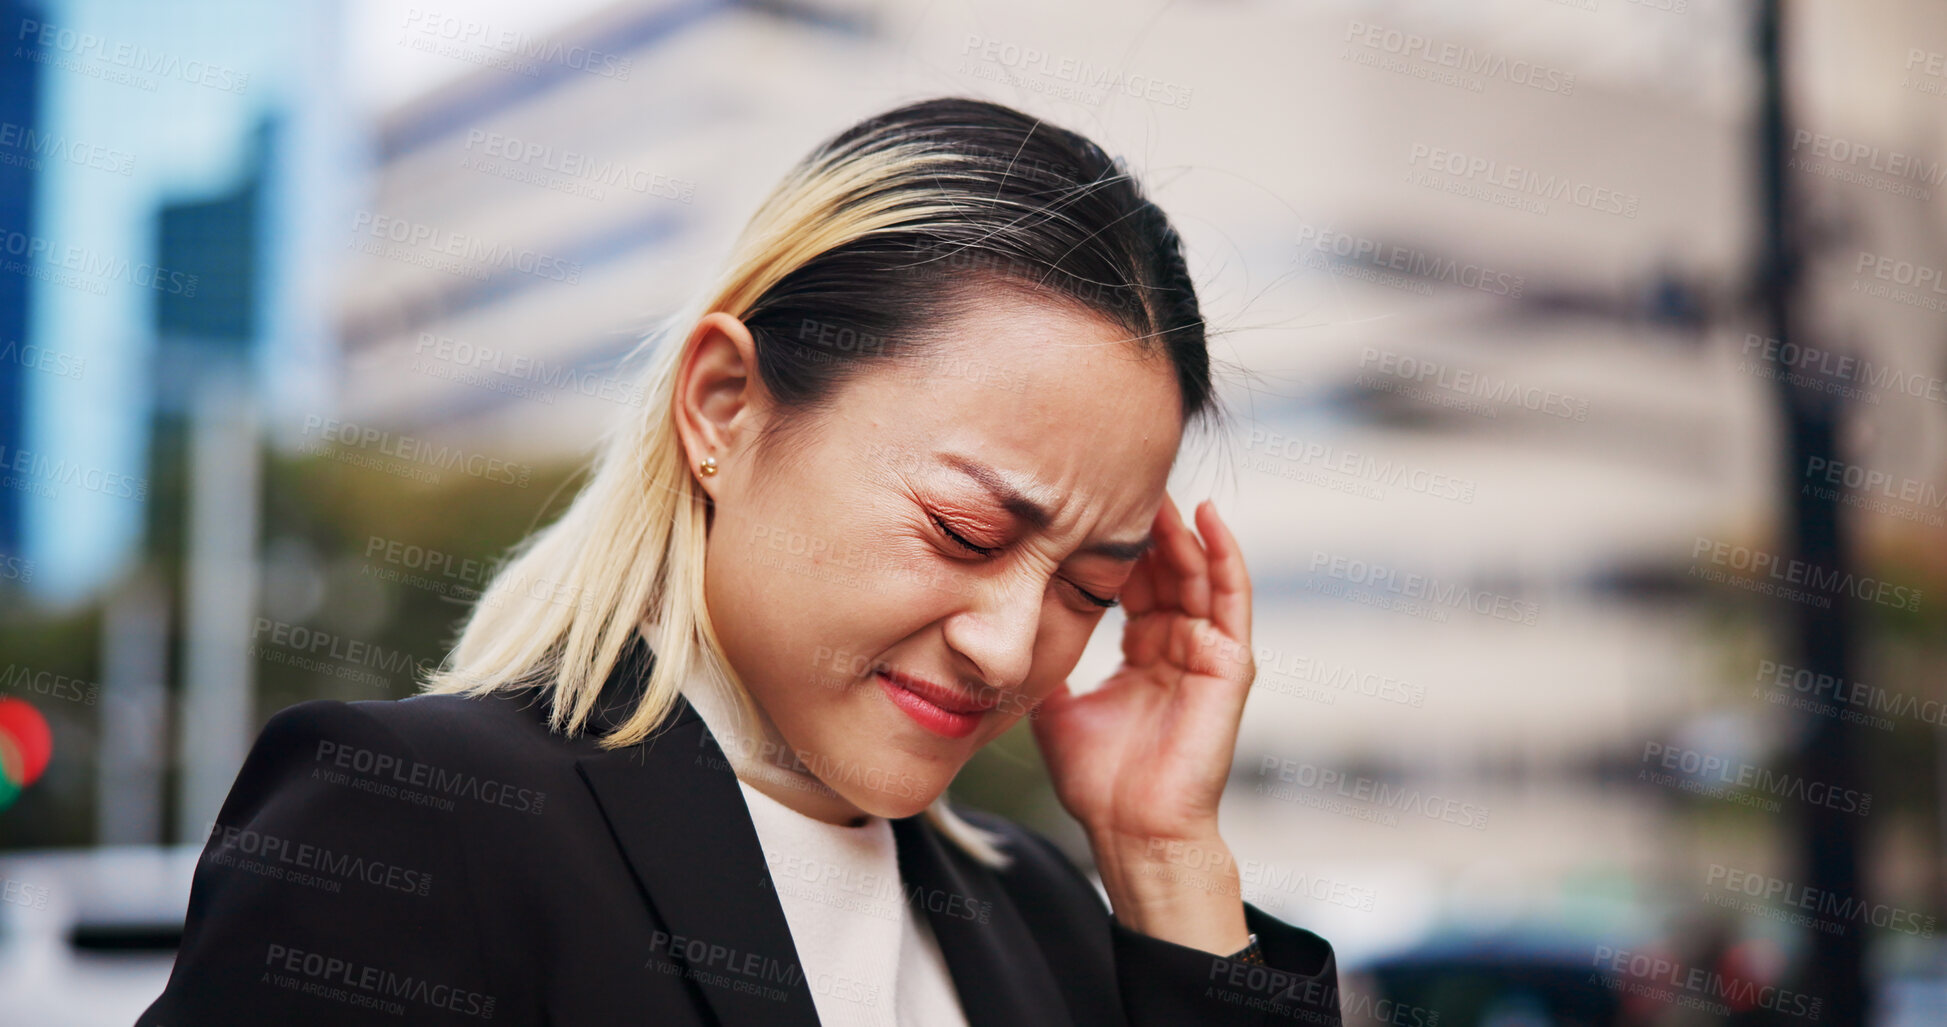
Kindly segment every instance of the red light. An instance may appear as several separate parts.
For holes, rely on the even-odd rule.
[[[52,736],[48,723],[37,709],[25,701],[14,698],[0,699],[0,774],[4,774],[15,789],[25,788],[40,777],[52,756]]]

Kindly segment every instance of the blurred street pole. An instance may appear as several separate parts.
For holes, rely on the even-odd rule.
[[[182,774],[175,841],[194,842],[206,837],[243,759],[251,731],[254,658],[251,649],[252,618],[256,609],[256,551],[260,478],[259,426],[245,361],[238,361],[212,369],[201,381],[193,402],[190,454],[190,514],[187,534],[185,644],[178,738]]]
[[[103,681],[100,695],[97,794],[97,840],[100,845],[162,843],[168,716],[165,669],[168,652],[169,597],[166,589],[147,567],[114,593],[107,603],[102,634]]]
[[[1773,352],[1784,440],[1784,555],[1834,576],[1851,570],[1836,499],[1821,499],[1804,487],[1810,459],[1839,460],[1837,395],[1792,384],[1789,364],[1782,357],[1786,343],[1803,344],[1801,298],[1804,235],[1787,173],[1791,131],[1784,63],[1784,13],[1781,0],[1759,0],[1754,27],[1761,78],[1756,154],[1761,203],[1759,289],[1766,334],[1779,341]],[[1797,824],[1803,884],[1819,892],[1862,901],[1860,873],[1861,817],[1826,805],[1808,803]],[[1801,964],[1805,993],[1824,1000],[1820,1020],[1840,1024],[1866,1024],[1867,1005],[1861,932],[1830,933],[1811,929],[1809,948]],[[1853,645],[1851,597],[1845,595],[1826,610],[1807,603],[1793,604],[1784,619],[1800,666],[1813,673],[1850,681]],[[1863,783],[1854,727],[1835,717],[1822,717],[1803,711],[1793,769],[1807,781],[1849,789]]]

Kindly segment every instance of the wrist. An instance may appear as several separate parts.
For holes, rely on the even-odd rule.
[[[1241,882],[1235,861],[1221,837],[1213,830],[1180,837],[1134,836],[1092,832],[1090,840],[1099,872],[1117,921],[1134,931],[1219,955],[1232,955],[1250,944],[1241,898]]]

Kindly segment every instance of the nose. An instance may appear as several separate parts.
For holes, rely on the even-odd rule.
[[[1026,680],[1031,667],[1047,583],[1037,574],[1025,571],[969,581],[967,600],[942,625],[947,644],[975,664],[985,686],[1013,691]]]

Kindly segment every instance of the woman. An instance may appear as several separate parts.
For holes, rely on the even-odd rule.
[[[306,702],[272,717],[242,769],[196,874],[183,943],[169,986],[140,1022],[154,1025],[358,1023],[1064,1025],[1338,1023],[1335,963],[1325,941],[1246,905],[1216,815],[1250,681],[1250,585],[1236,541],[1207,502],[1186,526],[1164,490],[1184,429],[1214,412],[1199,305],[1173,230],[1119,165],[1088,140],[994,104],[951,99],[913,104],[865,121],[825,144],[790,174],[753,217],[722,280],[685,314],[648,373],[648,403],[610,439],[585,490],[491,583],[429,693],[396,702]],[[1063,805],[1085,828],[1108,900],[1045,839],[1001,818],[951,810],[943,794],[968,757],[1027,715]],[[1092,691],[1065,683],[1106,607],[1126,612],[1122,667]]]

